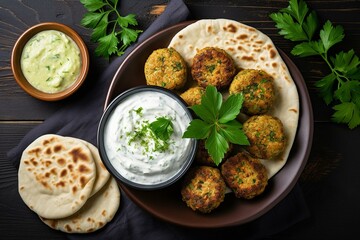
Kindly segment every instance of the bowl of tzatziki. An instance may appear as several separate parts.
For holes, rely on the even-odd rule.
[[[11,57],[11,66],[14,77],[19,86],[26,92],[32,96],[41,100],[50,101],[55,101],[63,99],[71,95],[78,90],[84,81],[87,75],[89,67],[89,54],[87,48],[80,35],[71,28],[63,24],[52,22],[46,22],[35,25],[29,28],[19,37],[14,46]]]
[[[151,190],[165,188],[177,182],[185,173],[191,165],[196,154],[197,144],[197,140],[182,137],[187,127],[193,118],[191,113],[186,104],[179,96],[169,90],[161,87],[149,86],[139,86],[127,90],[120,94],[108,105],[103,114],[99,124],[97,138],[100,155],[106,167],[112,175],[124,184],[137,189]]]

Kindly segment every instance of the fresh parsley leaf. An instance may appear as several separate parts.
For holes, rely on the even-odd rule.
[[[236,118],[237,114],[238,116],[243,103],[243,95],[241,94],[233,94],[232,96],[231,94],[221,107],[219,111],[219,123],[226,123]]]
[[[229,145],[226,139],[217,131],[216,126],[212,126],[209,137],[206,139],[205,143],[205,147],[212,158],[214,162],[217,166],[220,164],[226,153],[229,147]]]
[[[106,13],[107,14],[109,13],[104,12],[100,14],[91,12],[89,12],[85,14],[84,15],[81,21],[81,25],[88,28],[95,28],[102,19]]]
[[[129,24],[130,25],[135,26],[138,24],[135,17],[136,17],[135,14],[128,14],[127,16],[123,17],[122,16],[118,17],[117,22],[118,20],[119,25],[121,25],[123,27],[127,28]]]
[[[219,111],[222,104],[222,95],[218,92],[216,88],[211,86],[211,87],[205,89],[205,93],[202,97],[201,104],[192,106],[191,108],[195,113],[198,116],[203,120],[208,123],[213,123],[214,119],[218,118],[217,117],[218,111]]]
[[[98,39],[99,45],[95,50],[95,53],[98,55],[107,55],[109,56],[117,52],[117,45],[118,41],[116,36],[114,33],[110,33],[110,34],[105,36]]]
[[[323,44],[326,53],[333,45],[342,41],[345,35],[344,36],[344,31],[342,26],[336,26],[335,28],[329,20],[324,24],[322,31],[321,29],[320,34],[320,38]]]
[[[299,44],[298,44],[292,49],[291,53],[296,56],[304,57],[318,55],[324,52],[322,43],[319,41],[312,41],[308,42],[303,42]]]
[[[216,165],[219,165],[224,157],[229,148],[229,143],[232,143],[242,145],[249,145],[249,142],[246,136],[242,130],[242,124],[236,120],[237,115],[239,114],[243,103],[243,95],[241,94],[230,95],[226,101],[223,101],[222,95],[217,90],[214,86],[207,86],[204,94],[201,100],[201,104],[192,106],[191,108],[199,118],[192,120],[183,135],[183,138],[205,139],[205,147]]]
[[[334,96],[339,100],[342,102],[349,102],[356,96],[360,93],[360,82],[352,80],[353,81],[347,81],[341,84],[341,86],[335,91]]]
[[[333,100],[333,96],[334,92],[333,92],[335,81],[336,83],[336,76],[334,72],[331,73],[315,83],[315,85],[319,90],[320,95],[323,99],[328,106]]]
[[[342,73],[346,75],[350,78],[355,78],[357,77],[353,74],[359,71],[360,61],[359,62],[359,57],[356,56],[354,51],[352,48],[350,51],[346,53],[342,51],[340,53],[336,54],[335,58],[330,58],[334,66],[334,70]]]
[[[318,28],[319,24],[316,13],[317,12],[313,11],[309,13],[309,14],[306,18],[305,22],[303,24],[303,28],[306,33],[308,37],[308,39],[312,39],[315,33]]]
[[[108,58],[110,56],[114,54],[121,56],[128,47],[138,39],[138,35],[143,31],[129,28],[138,25],[135,14],[129,14],[126,16],[121,16],[117,8],[118,0],[80,0],[80,1],[88,11],[83,17],[81,21],[81,25],[87,28],[91,28],[93,30],[91,36],[91,41],[98,43],[98,47],[95,50],[96,55]]]
[[[96,11],[105,6],[107,4],[101,0],[80,0],[80,1],[88,11]]]
[[[231,121],[226,123],[225,125],[221,125],[221,127],[219,130],[220,134],[226,139],[228,139],[228,141],[234,144],[243,145],[249,145],[250,143],[247,138],[247,137],[243,131],[239,131],[239,129],[242,130],[242,126],[239,122],[235,120],[231,120]]]
[[[294,21],[291,15],[287,13],[274,13],[269,16],[276,22],[276,27],[280,29],[279,34],[285,36],[283,37],[292,41],[303,41],[308,39],[307,35],[306,35],[301,27],[301,25],[295,22]]]
[[[281,12],[285,12],[289,14],[294,18],[301,24],[302,24],[306,16],[309,9],[305,3],[301,1],[298,4],[297,1],[289,1],[289,5],[288,7],[281,10]]]
[[[329,19],[324,24],[322,28],[319,32],[319,40],[313,40],[319,24],[316,13],[308,8],[307,4],[302,0],[290,0],[287,8],[282,9],[277,13],[270,14],[270,18],[276,23],[276,27],[280,30],[279,34],[292,41],[301,41],[301,43],[295,45],[291,52],[295,56],[305,57],[318,55],[323,59],[330,68],[331,72],[315,83],[320,95],[324,100],[327,105],[334,103],[334,108],[335,112],[332,118],[336,123],[347,123],[350,129],[354,128],[360,125],[360,119],[359,115],[360,109],[360,61],[353,49],[347,52],[342,51],[338,53],[333,57],[328,55],[330,49],[336,44],[342,42],[345,36],[343,26],[334,26]]]
[[[343,103],[335,105],[332,109],[336,110],[332,117],[333,120],[338,123],[343,123],[348,124],[349,128],[352,129],[358,126],[360,122],[360,113],[359,106],[358,106],[353,102],[343,102]]]
[[[205,93],[202,98],[200,106],[204,108],[204,114],[205,112],[210,115],[206,116],[205,116],[201,114],[200,115],[201,118],[205,119],[210,116],[211,120],[209,121],[211,121],[216,118],[222,104],[222,97],[221,93],[219,93],[215,87],[211,86],[205,89]],[[195,110],[193,107],[193,109],[197,115],[198,114]]]
[[[212,125],[202,120],[198,119],[195,119],[191,121],[186,131],[184,132],[183,137],[184,138],[189,138],[204,139],[208,137]]]
[[[165,117],[158,117],[157,119],[149,124],[149,127],[155,135],[158,138],[164,141],[166,141],[169,139],[173,132],[173,128],[172,121],[169,119]]]

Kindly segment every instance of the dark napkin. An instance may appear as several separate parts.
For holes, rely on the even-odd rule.
[[[251,223],[235,227],[220,229],[191,229],[185,228],[164,222],[155,218],[136,205],[122,191],[120,208],[112,221],[103,228],[93,233],[87,234],[65,234],[70,239],[150,239],[154,240],[161,239],[217,239],[221,238],[232,239],[257,239],[275,234],[284,230],[307,217],[309,213],[303,198],[300,187],[296,185],[289,195],[266,214]],[[18,146],[8,152],[8,157],[14,166],[18,167],[20,158],[23,150],[35,139],[44,134],[50,133],[80,138],[96,144],[96,135],[98,124],[102,114],[107,90],[116,71],[126,56],[140,43],[156,32],[187,19],[189,12],[185,4],[180,0],[171,0],[167,6],[165,11],[140,35],[138,42],[128,49],[124,55],[115,59],[106,70],[101,77],[82,98],[75,100],[72,104],[61,109],[51,116],[42,124],[30,131],[21,141]]]

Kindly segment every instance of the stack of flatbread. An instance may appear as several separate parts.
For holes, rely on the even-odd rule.
[[[97,148],[93,145],[85,141],[76,138],[66,137],[52,134],[48,134],[40,137],[32,142],[24,151],[21,158],[18,175],[20,196],[28,207],[39,215],[40,219],[46,224],[52,228],[70,233],[86,233],[95,231],[101,228],[111,221],[119,207],[120,201],[120,192],[115,179],[110,174],[106,169],[102,162]]]

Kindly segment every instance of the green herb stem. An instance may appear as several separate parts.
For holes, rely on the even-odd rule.
[[[276,23],[276,27],[280,29],[279,34],[292,41],[297,42],[303,42],[295,46],[291,52],[293,55],[303,57],[319,55],[329,67],[331,73],[315,83],[320,95],[324,100],[326,104],[333,103],[334,114],[331,119],[338,123],[346,123],[351,130],[360,125],[360,61],[352,49],[347,52],[340,52],[333,57],[329,56],[328,51],[334,45],[341,42],[345,36],[343,26],[334,26],[329,20],[325,22],[319,34],[320,39],[316,41],[312,39],[318,27],[318,20],[314,11],[310,11],[304,0],[289,0],[289,6],[281,10],[277,13],[270,14],[270,18]]]

